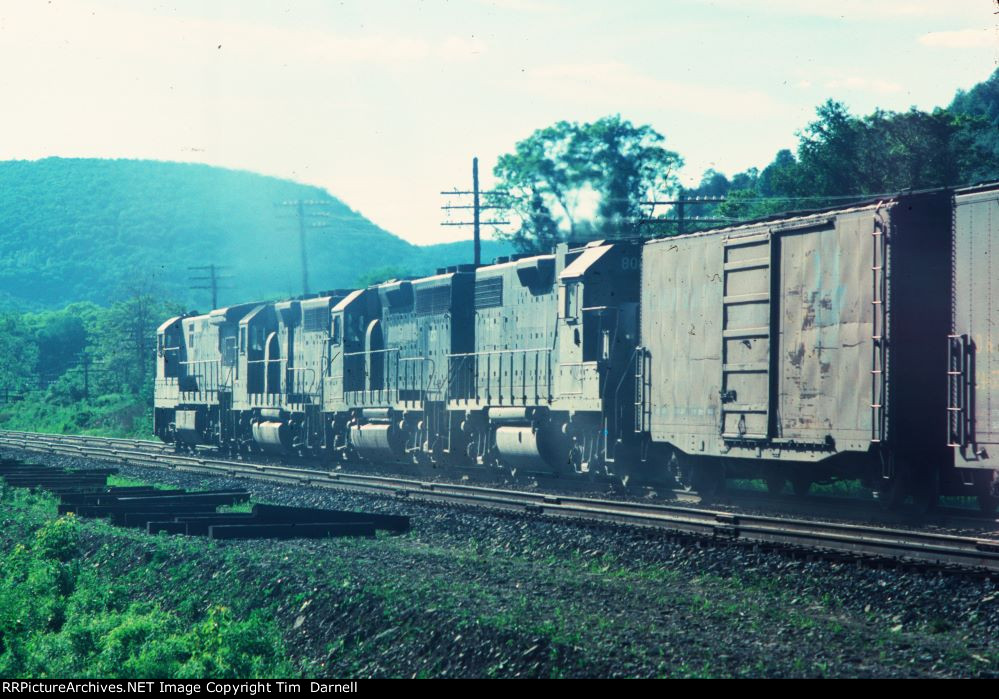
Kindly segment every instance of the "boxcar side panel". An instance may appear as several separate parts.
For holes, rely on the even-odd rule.
[[[999,260],[995,260],[999,252],[999,184],[986,188],[961,192],[955,197],[953,270],[954,276],[953,330],[956,335],[965,336],[968,349],[967,376],[971,384],[967,400],[969,429],[968,444],[977,448],[964,451],[966,458],[993,469],[999,462],[999,341],[999,304],[995,300],[999,287]],[[965,467],[977,464],[958,462]]]
[[[644,247],[642,264],[641,341],[648,351],[650,432],[654,441],[671,442],[682,449],[696,452],[713,451],[719,434],[722,342],[722,247],[717,236],[656,240]]]

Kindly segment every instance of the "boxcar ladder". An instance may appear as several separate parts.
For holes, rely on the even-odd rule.
[[[871,412],[871,444],[881,444],[886,439],[885,408],[887,397],[887,344],[888,338],[886,298],[887,294],[887,242],[886,227],[881,217],[876,216],[872,230],[872,295],[871,299],[872,317]]]
[[[974,383],[972,379],[973,373],[971,365],[973,357],[968,335],[948,335],[948,446],[959,448],[965,458],[970,458],[965,449],[974,442],[972,412]]]

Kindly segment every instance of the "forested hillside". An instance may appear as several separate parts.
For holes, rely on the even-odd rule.
[[[207,291],[191,291],[191,266],[214,264],[225,265],[220,303],[301,294],[298,207],[283,204],[300,200],[314,202],[305,207],[310,290],[352,286],[370,268],[390,266],[417,274],[445,265],[471,261],[471,243],[418,247],[390,234],[321,189],[271,177],[203,165],[147,161],[48,158],[41,161],[0,161],[0,299],[8,308],[25,309],[59,306],[80,300],[104,304],[145,291],[203,311],[211,303]],[[485,242],[485,259],[510,250],[506,244]]]

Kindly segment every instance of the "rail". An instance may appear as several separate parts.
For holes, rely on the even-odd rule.
[[[359,491],[415,501],[465,505],[576,520],[665,530],[726,543],[750,543],[812,550],[861,559],[894,559],[936,566],[972,569],[999,577],[999,538],[975,537],[885,527],[746,514],[675,505],[628,502],[457,484],[428,482],[407,478],[324,471],[312,468],[222,460],[201,454],[183,455],[173,454],[168,445],[151,441],[0,431],[0,445],[11,448],[109,461],[139,466],[268,480],[295,485]]]

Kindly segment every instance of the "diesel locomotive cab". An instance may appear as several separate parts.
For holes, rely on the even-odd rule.
[[[154,385],[154,432],[163,442],[172,443],[176,440],[176,415],[179,399],[180,379],[182,371],[182,363],[186,357],[186,349],[184,345],[182,323],[184,315],[171,318],[157,328],[157,344],[156,377]]]
[[[475,351],[457,358],[473,373],[468,392],[451,400],[452,412],[464,411],[461,427],[467,438],[468,456],[483,466],[497,466],[514,473],[548,476],[613,473],[616,454],[634,441],[630,412],[618,409],[631,401],[634,387],[626,382],[626,366],[634,349],[637,333],[635,312],[639,282],[638,249],[633,243],[597,241],[572,251],[563,243],[553,254],[503,260],[477,270],[474,291],[475,326]]]

